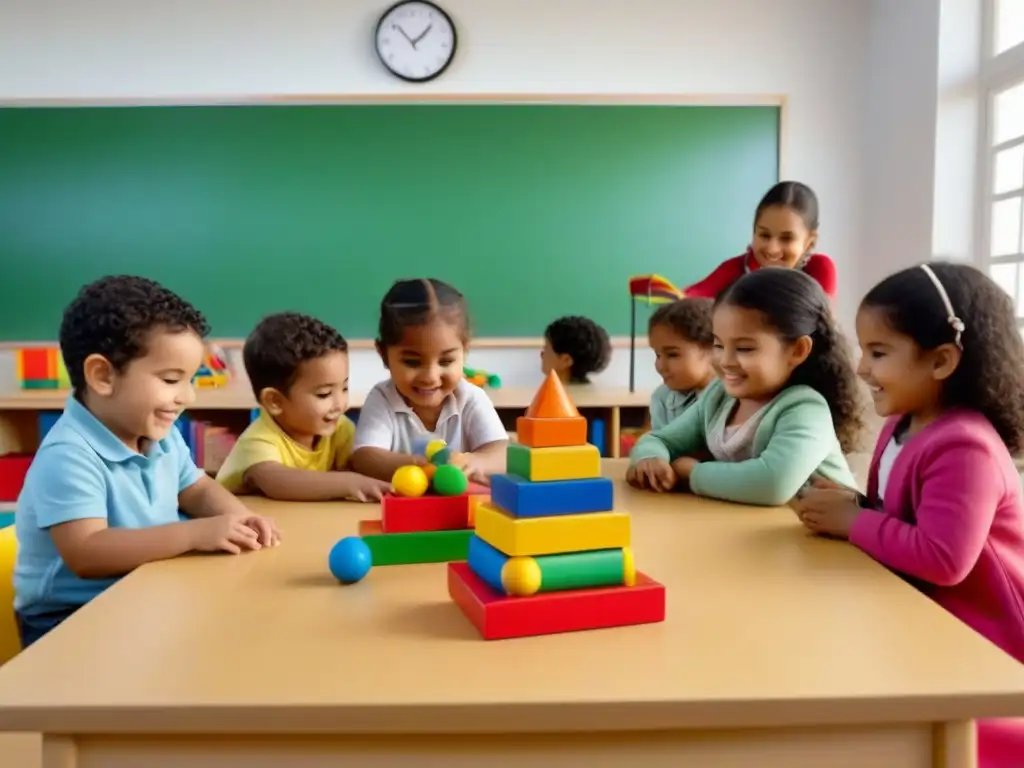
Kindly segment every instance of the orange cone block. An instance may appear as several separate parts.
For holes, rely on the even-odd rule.
[[[534,448],[586,445],[587,440],[587,421],[579,413],[569,397],[556,373],[552,371],[538,390],[525,415],[518,418],[516,424],[517,438],[520,444]]]

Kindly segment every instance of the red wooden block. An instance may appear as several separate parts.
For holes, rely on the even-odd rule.
[[[382,514],[381,521],[385,533],[399,533],[465,529],[470,527],[469,518],[471,496],[475,494],[489,494],[489,488],[470,483],[465,493],[457,496],[440,496],[431,494],[419,497],[404,497],[393,494],[386,494],[382,501]]]
[[[55,371],[51,376],[50,351],[45,348],[29,348],[18,351],[21,358],[20,369],[23,380],[44,380],[57,377]]]
[[[631,587],[620,586],[542,593],[526,597],[507,597],[496,592],[475,575],[466,562],[455,562],[448,565],[448,587],[450,596],[486,640],[503,639],[659,622],[664,621],[666,612],[666,587],[637,571],[635,585]]]
[[[15,502],[22,489],[27,472],[34,456],[27,454],[7,454],[0,457],[0,502]]]

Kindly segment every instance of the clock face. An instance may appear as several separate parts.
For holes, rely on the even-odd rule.
[[[423,82],[435,78],[445,70],[453,59],[457,42],[457,38],[453,22],[446,12],[432,3],[424,0],[403,0],[385,12],[378,24],[376,35],[376,49],[381,60],[391,72],[402,79],[414,82]]]

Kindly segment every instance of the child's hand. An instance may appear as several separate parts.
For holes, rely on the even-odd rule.
[[[261,549],[260,533],[248,523],[256,515],[228,514],[194,519],[187,523],[192,529],[191,550],[203,552],[225,552],[233,554]]]
[[[354,472],[339,472],[340,490],[339,496],[361,502],[380,502],[384,494],[394,491],[391,483]]]
[[[639,461],[628,469],[626,479],[629,484],[640,489],[648,489],[658,492],[667,492],[672,490],[678,482],[678,478],[672,466],[663,459],[655,458],[648,458]]]
[[[270,518],[260,515],[252,514],[243,515],[243,524],[255,531],[258,535],[259,544],[263,547],[268,547],[277,546],[281,540],[281,534],[274,521]]]
[[[862,512],[855,495],[847,489],[810,488],[806,490],[790,504],[806,528],[816,534],[846,539],[855,520]]]
[[[677,477],[681,480],[688,480],[693,470],[700,462],[697,458],[685,456],[677,459],[671,462],[671,466]]]
[[[489,475],[485,466],[486,460],[471,453],[459,453],[451,455],[451,463],[460,468],[465,474],[468,481],[486,486],[490,485]]]

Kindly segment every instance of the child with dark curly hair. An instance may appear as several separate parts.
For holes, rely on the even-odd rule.
[[[260,416],[242,433],[218,472],[217,480],[234,493],[258,492],[272,499],[299,501],[317,501],[333,499],[353,499],[359,501],[379,501],[391,485],[347,470],[356,427],[345,415],[349,404],[349,366],[347,342],[336,329],[311,316],[287,311],[263,318],[248,336],[243,347],[243,363],[260,408]]]
[[[651,429],[660,429],[676,418],[696,402],[697,398],[715,376],[712,364],[713,343],[712,318],[713,300],[704,298],[686,298],[660,306],[650,317],[648,329],[649,344],[655,355],[655,368],[664,381],[652,393],[649,411]]]
[[[60,418],[43,439],[26,477],[15,518],[18,547],[14,575],[14,606],[22,647],[27,647],[137,566],[194,551],[239,553],[276,545],[280,536],[273,522],[252,512],[196,466],[174,421],[195,398],[191,380],[201,365],[208,326],[202,314],[180,297],[151,280],[130,276],[107,277],[84,287],[65,310],[58,337],[73,391]]]
[[[716,298],[713,316],[714,362],[718,375],[693,406],[669,424],[642,437],[632,451],[627,480],[636,486],[664,493],[684,484],[695,494],[753,505],[776,506],[790,501],[817,476],[847,488],[856,485],[843,453],[855,450],[863,424],[857,377],[846,346],[834,323],[828,299],[816,280],[797,270],[767,269],[752,272],[734,283]],[[697,459],[708,453],[713,460]]]
[[[855,323],[863,355],[859,372],[871,388],[876,412],[888,418],[875,448],[865,497],[835,488],[810,489],[794,506],[803,524],[813,532],[846,539],[897,573],[1013,657],[1024,663],[1024,506],[1020,478],[1011,456],[1024,448],[1024,349],[1011,298],[984,273],[964,264],[934,262],[898,271],[874,287],[862,301]],[[1024,751],[1024,721],[979,722],[979,765],[1016,765]]]
[[[607,332],[599,325],[588,318],[580,316],[565,316],[554,321],[546,329],[544,335],[544,346],[541,352],[541,369],[545,376],[553,370],[564,383],[588,384],[590,375],[603,371],[609,364],[611,357],[611,344]]]

